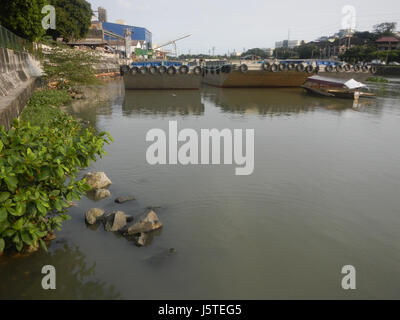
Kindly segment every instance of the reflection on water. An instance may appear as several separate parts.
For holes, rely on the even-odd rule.
[[[119,299],[120,295],[116,289],[111,285],[107,285],[104,281],[96,280],[94,277],[96,273],[96,263],[88,263],[85,256],[79,248],[70,246],[67,244],[53,244],[48,254],[44,253],[37,253],[28,257],[14,258],[2,258],[0,261],[1,274],[0,291],[0,299]],[[41,274],[42,267],[46,265],[51,265],[55,267],[56,271],[56,290],[43,290],[41,286],[42,279],[45,275]]]
[[[250,91],[247,89],[237,89],[233,88],[227,89],[221,89],[209,86],[203,87],[203,92],[205,99],[214,103],[225,112],[230,113],[251,114],[267,116],[275,116],[297,114],[307,112],[314,112],[316,108],[324,108],[331,110],[343,111],[353,107],[353,100],[343,99],[338,99],[326,97],[322,98],[307,94],[303,90],[299,88],[265,89],[257,89]],[[375,112],[378,110],[371,108],[374,103],[370,100],[361,100],[358,105],[360,107],[369,107],[361,109],[366,112]]]
[[[100,130],[109,130],[116,141],[106,147],[108,156],[93,164],[87,171],[105,171],[114,183],[110,187],[111,197],[96,203],[84,196],[77,207],[70,208],[69,213],[72,217],[57,236],[67,243],[51,249],[49,254],[39,253],[28,258],[0,264],[0,297],[46,298],[48,294],[39,288],[43,264],[56,265],[61,289],[53,297],[66,298],[197,299],[244,299],[313,298],[340,299],[363,298],[398,298],[400,283],[400,215],[400,151],[397,146],[400,133],[399,83],[370,87],[375,92],[381,91],[376,99],[361,100],[356,105],[350,100],[324,98],[308,95],[297,89],[221,89],[206,87],[199,91],[129,91],[124,94],[120,82],[115,82],[109,102],[72,110],[77,117],[90,121]],[[178,128],[255,129],[255,170],[253,176],[235,177],[232,166],[149,166],[146,161],[146,133],[153,128],[168,129],[169,120],[178,120]],[[101,227],[87,228],[83,215],[89,208],[100,207],[107,212],[121,210],[135,217],[150,206],[154,207],[163,224],[163,229],[146,237],[132,241],[107,232]],[[350,263],[357,269],[357,291],[349,292],[341,289],[342,267]],[[120,205],[114,202],[115,197],[133,194],[137,200]]]
[[[200,90],[180,90],[176,91],[164,90],[156,91],[158,90],[131,90],[126,92],[123,107],[124,116],[128,116],[134,114],[145,114],[156,115],[156,114],[173,116],[174,115],[202,115],[204,112],[204,106],[201,100]]]

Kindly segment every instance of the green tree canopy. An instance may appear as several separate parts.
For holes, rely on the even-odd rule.
[[[0,23],[3,26],[21,37],[31,41],[35,41],[41,38],[45,34],[46,30],[42,26],[42,20],[45,15],[41,13],[42,8],[48,3],[48,0],[1,0]]]
[[[56,30],[49,29],[47,33],[55,39],[61,36],[66,41],[73,39],[81,39],[85,37],[91,24],[92,11],[90,3],[84,0],[50,0],[50,2],[56,9]]]
[[[246,56],[253,55],[257,56],[263,59],[264,58],[268,58],[268,55],[266,51],[262,49],[258,48],[253,48],[248,50],[242,54],[242,57]]]
[[[374,32],[379,35],[393,35],[393,33],[396,29],[397,22],[385,22],[383,23],[381,23],[374,26]]]
[[[302,59],[310,59],[318,55],[319,51],[319,48],[313,44],[303,44],[296,48],[296,49],[299,58]]]

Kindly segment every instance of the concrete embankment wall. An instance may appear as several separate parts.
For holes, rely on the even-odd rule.
[[[400,66],[379,66],[378,65],[376,74],[382,76],[400,76]]]
[[[102,55],[100,61],[93,66],[96,74],[109,74],[113,73],[118,74],[120,73],[120,65],[124,63],[122,59],[119,59],[113,55]]]
[[[0,48],[0,126],[4,125],[7,131],[9,129],[14,118],[18,117],[29,99],[32,93],[37,87],[39,82],[37,79],[41,72],[39,65],[27,52],[16,52],[10,49]]]

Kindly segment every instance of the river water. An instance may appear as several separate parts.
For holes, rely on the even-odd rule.
[[[90,121],[97,129],[110,131],[116,141],[105,148],[109,155],[93,164],[87,171],[105,171],[114,183],[110,188],[112,198],[96,202],[85,197],[68,212],[73,218],[66,223],[47,253],[39,252],[25,258],[0,260],[0,298],[115,299],[309,299],[400,298],[400,82],[371,86],[379,97],[353,105],[352,101],[317,97],[304,94],[300,89],[221,89],[205,87],[198,91],[124,91],[119,81],[110,83],[104,91],[111,95],[111,101],[73,108],[72,112],[78,117]],[[153,128],[167,129],[170,120],[177,121],[179,129],[255,129],[255,169],[251,176],[235,176],[235,165],[176,165],[154,166],[147,164],[145,155],[149,142],[145,141],[146,133]],[[149,206],[154,206],[164,226],[145,247],[137,247],[134,242],[104,230],[101,226],[90,228],[84,223],[84,214],[89,208],[100,207],[108,212],[119,209],[134,215],[141,213]],[[41,267],[53,264],[57,273],[57,289],[49,292],[41,289]],[[342,270],[346,264],[356,268],[356,290],[342,290]],[[133,193],[138,200],[120,205],[113,203],[114,197]],[[167,254],[169,248],[174,248],[177,253]]]

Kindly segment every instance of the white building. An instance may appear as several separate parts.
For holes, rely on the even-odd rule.
[[[300,46],[303,41],[304,40],[284,40],[275,43],[275,48],[294,48]]]

